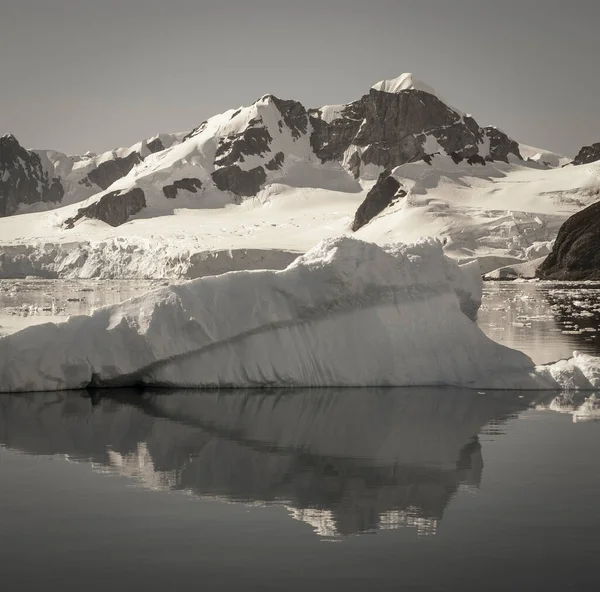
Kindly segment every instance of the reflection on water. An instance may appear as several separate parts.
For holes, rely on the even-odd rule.
[[[310,524],[322,536],[349,535],[384,528],[415,526],[420,534],[434,534],[450,500],[460,488],[478,489],[484,467],[478,435],[486,426],[499,434],[503,422],[532,402],[514,393],[479,394],[468,390],[431,388],[409,389],[331,389],[325,390],[164,392],[98,391],[91,400],[86,393],[4,396],[0,399],[0,443],[8,448],[35,455],[62,455],[135,478],[147,488],[183,490],[195,495],[239,502],[283,503],[293,516]]]

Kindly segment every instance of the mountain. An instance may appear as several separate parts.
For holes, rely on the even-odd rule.
[[[406,74],[374,85],[361,99],[345,104],[309,109],[296,101],[265,95],[249,106],[233,109],[212,117],[188,133],[159,136],[100,155],[69,156],[51,151],[24,151],[33,164],[22,172],[19,158],[0,155],[0,179],[9,180],[0,197],[5,217],[0,219],[0,277],[32,275],[51,277],[192,277],[238,269],[282,267],[323,239],[348,233],[380,244],[397,241],[410,242],[427,235],[444,238],[446,254],[463,261],[479,259],[483,272],[549,254],[559,227],[569,216],[598,199],[600,165],[561,167],[569,161],[558,154],[520,144],[493,126],[482,127],[474,118],[445,103],[431,87]]]
[[[94,199],[68,225],[84,217],[100,219],[114,226],[121,224],[154,199],[174,199],[182,192],[201,194],[216,189],[226,193],[235,201],[254,196],[267,185],[284,180],[293,185],[302,183],[302,177],[310,176],[316,184],[353,188],[353,180],[375,178],[383,170],[419,160],[429,162],[435,154],[450,155],[454,161],[482,164],[496,160],[507,162],[509,154],[521,159],[518,144],[496,128],[479,126],[474,119],[445,104],[430,88],[407,74],[376,84],[360,99],[349,104],[307,109],[299,102],[266,95],[251,105],[213,117],[186,135],[160,135],[130,147],[95,156],[71,157],[52,151],[25,151],[12,135],[7,137],[19,154],[27,154],[26,163],[33,163],[24,169],[9,150],[2,150],[0,169],[11,184],[1,191],[5,202],[4,215],[16,214],[20,206],[39,202],[65,205],[95,195]],[[106,192],[125,176],[129,179],[127,184]],[[137,205],[122,207],[115,216],[116,203],[123,201]],[[146,159],[151,154],[160,154],[160,158]],[[36,181],[47,177],[45,185]]]
[[[12,134],[6,134],[0,137],[0,216],[15,214],[20,207],[36,203],[53,204],[59,204],[64,196],[64,189],[59,178],[51,176],[42,164],[42,160],[37,153],[24,149]]]
[[[162,134],[140,142],[128,148],[121,148],[97,155],[90,152],[82,156],[71,156],[52,150],[30,150],[23,148],[13,134],[6,134],[0,137],[0,216],[6,216],[27,211],[42,210],[80,201],[106,189],[119,179],[126,175],[149,155],[172,146],[183,138],[184,134]]]

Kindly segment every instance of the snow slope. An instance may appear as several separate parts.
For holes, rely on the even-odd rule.
[[[92,220],[84,220],[66,232],[61,223],[76,212],[79,204],[53,211],[0,219],[0,277],[23,277],[29,275],[48,277],[71,277],[190,278],[244,268],[247,253],[259,251],[260,267],[280,269],[289,263],[293,255],[305,252],[324,239],[352,233],[350,227],[355,213],[374,182],[361,180],[360,191],[340,191],[273,183],[256,196],[237,205],[230,202],[222,206],[223,194],[207,193],[200,205],[195,195],[178,197],[175,204],[158,199],[142,214],[117,228]],[[456,164],[450,159],[437,155],[432,167],[423,162],[403,165],[393,173],[408,191],[407,197],[394,203],[354,235],[358,238],[383,244],[398,241],[411,242],[424,235],[446,239],[445,252],[460,261],[479,260],[484,273],[503,266],[536,259],[547,254],[559,228],[566,218],[597,199],[600,191],[600,163],[560,168],[544,168],[528,162],[489,163],[485,166]],[[213,267],[211,252],[217,254],[230,265]]]
[[[600,164],[560,168],[543,168],[533,163],[513,161],[509,163],[495,162],[484,166],[456,164],[448,157],[437,156],[431,166],[423,162],[407,164],[394,169],[393,174],[407,192],[407,197],[397,200],[367,225],[357,232],[357,237],[381,243],[398,240],[412,241],[421,236],[434,236],[446,239],[445,252],[460,261],[479,260],[484,273],[505,265],[536,259],[549,253],[552,241],[566,218],[598,199],[600,195]]]

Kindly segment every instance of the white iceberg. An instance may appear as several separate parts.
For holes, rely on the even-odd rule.
[[[559,367],[536,369],[529,356],[491,341],[467,315],[473,315],[481,301],[481,282],[476,264],[461,267],[444,255],[440,242],[428,238],[411,245],[396,244],[383,247],[347,237],[326,240],[281,271],[242,271],[213,276],[150,292],[120,304],[101,308],[89,316],[71,317],[66,323],[40,325],[0,338],[0,392],[76,389],[91,386],[117,386],[148,385],[182,387],[471,385],[478,388],[587,388],[597,384],[596,359],[588,360],[580,367],[578,358]]]

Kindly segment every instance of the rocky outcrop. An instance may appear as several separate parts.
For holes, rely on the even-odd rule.
[[[77,213],[74,217],[67,219],[64,223],[65,227],[69,229],[73,227],[76,222],[83,218],[94,219],[100,220],[114,227],[124,224],[131,217],[146,207],[146,202],[144,193],[140,188],[135,188],[128,191],[115,191],[105,194],[96,202],[86,207],[79,209]]]
[[[63,199],[64,191],[60,179],[50,176],[43,166],[39,155],[22,147],[12,134],[7,134],[0,137],[0,217],[14,214],[23,205],[31,205],[39,202],[48,203],[58,203]]]
[[[270,145],[273,139],[266,127],[260,126],[260,119],[250,127],[249,127],[239,134],[234,134],[223,137],[219,139],[219,143],[215,155],[214,164],[218,167],[226,167],[245,162],[244,156],[250,156],[255,155],[262,156],[270,150]]]
[[[164,186],[162,190],[166,198],[171,199],[175,199],[179,190],[184,190],[193,193],[197,193],[197,191],[201,190],[203,186],[202,182],[198,179],[192,178],[184,178],[173,183],[173,184]]]
[[[510,153],[521,159],[518,144],[496,128],[481,128],[471,116],[464,116],[447,105],[436,96],[424,91],[414,89],[392,93],[371,89],[370,93],[360,100],[341,107],[332,117],[326,108],[308,111],[312,126],[311,145],[315,153],[322,161],[341,160],[347,152],[352,152],[348,165],[354,176],[358,178],[362,165],[372,164],[389,169],[417,160],[427,160],[436,149],[452,156],[458,162],[465,160],[475,163],[484,163],[484,159],[506,161]],[[486,141],[490,144],[489,154],[479,154]]]
[[[304,106],[297,101],[280,99],[272,95],[266,97],[273,102],[281,114],[283,121],[279,126],[281,130],[284,124],[291,132],[293,138],[298,139],[307,133],[308,121],[308,115]]]
[[[245,171],[235,164],[215,171],[211,176],[216,186],[222,191],[229,191],[239,196],[248,197],[255,195],[259,192],[262,185],[267,179],[267,175],[262,167],[258,167]]]
[[[260,166],[245,171],[235,164],[231,166],[222,168],[212,173],[212,178],[217,188],[223,191],[228,191],[238,196],[248,197],[256,195],[267,178],[264,168]]]
[[[600,202],[597,202],[570,217],[561,227],[558,234],[552,251],[538,269],[536,276],[542,279],[561,280],[600,280]]]
[[[407,193],[401,187],[400,182],[391,175],[390,171],[384,171],[380,176],[377,182],[369,192],[357,211],[351,229],[356,231],[366,224],[391,204],[394,199],[405,197]]]
[[[365,116],[363,99],[349,104],[342,107],[338,116],[329,121],[324,118],[323,109],[313,109],[308,112],[312,128],[310,140],[311,146],[314,152],[323,162],[342,159],[346,151],[350,147],[360,128]]]
[[[584,146],[577,155],[574,160],[572,164],[576,165],[587,164],[600,160],[600,141],[599,143],[595,143],[590,146]]]
[[[265,164],[265,168],[271,171],[280,169],[284,162],[285,158],[284,153],[280,151],[280,152],[276,153],[274,157],[270,161]]]
[[[489,154],[486,158],[486,160],[493,161],[501,161],[508,162],[508,157],[511,153],[521,159],[522,158],[519,149],[519,144],[510,138],[503,132],[495,127],[488,126],[484,128],[485,135],[489,138],[490,145],[489,150]]]
[[[119,179],[127,175],[136,165],[140,163],[150,154],[164,150],[164,145],[158,137],[150,141],[143,142],[140,151],[135,150],[122,157],[117,156],[99,163],[97,167],[90,171],[86,177],[79,182],[80,184],[88,187],[93,183],[103,190],[107,189],[115,182]]]

